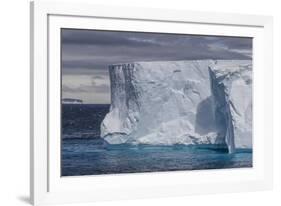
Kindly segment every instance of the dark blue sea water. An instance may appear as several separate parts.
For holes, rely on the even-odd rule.
[[[166,146],[138,145],[127,145],[129,144],[113,145],[107,144],[104,140],[100,138],[100,124],[109,109],[109,105],[87,105],[63,105],[62,111],[62,130],[63,134],[62,143],[62,176],[92,175],[141,172],[171,171],[184,170],[212,169],[231,168],[237,168],[252,167],[252,151],[247,149],[243,150],[239,150],[234,154],[228,154],[225,149],[219,149],[203,146],[186,146],[182,145]]]

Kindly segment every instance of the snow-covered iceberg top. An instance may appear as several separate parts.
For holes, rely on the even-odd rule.
[[[123,143],[140,144],[170,145],[175,144],[213,144],[219,147],[227,146],[230,153],[234,152],[236,148],[252,148],[252,65],[251,61],[245,60],[200,60],[198,61],[172,61],[150,62],[139,62],[109,66],[109,70],[111,85],[111,106],[110,111],[104,119],[101,125],[101,135],[109,144],[119,144]]]

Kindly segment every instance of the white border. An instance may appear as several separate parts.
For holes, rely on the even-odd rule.
[[[179,172],[175,176],[175,172],[161,173],[156,175],[148,173],[144,174],[116,175],[106,175],[106,177],[96,176],[84,178],[71,177],[65,178],[60,178],[60,124],[60,91],[59,89],[61,84],[60,80],[61,76],[60,71],[60,32],[61,28],[79,28],[90,29],[128,31],[166,32],[193,34],[227,35],[234,36],[249,36],[254,38],[254,60],[255,70],[253,79],[260,79],[256,82],[263,82],[263,71],[261,66],[262,54],[262,29],[258,27],[244,27],[198,24],[161,22],[130,20],[75,17],[49,15],[49,50],[52,51],[49,55],[49,145],[49,192],[58,191],[73,190],[78,191],[87,188],[96,188],[102,193],[103,188],[108,189],[112,185],[121,185],[132,188],[132,184],[136,187],[140,186],[145,187],[147,183],[164,186],[168,186],[182,184],[194,184],[201,180],[202,183],[211,182],[216,182],[223,179],[232,181],[254,179],[263,168],[263,147],[263,127],[262,114],[263,110],[259,110],[262,106],[264,96],[262,90],[263,83],[258,85],[254,91],[254,99],[255,105],[252,112],[259,117],[254,123],[254,127],[258,128],[254,132],[254,151],[259,151],[254,154],[254,169],[232,170],[220,170]],[[126,181],[127,177],[132,178],[132,181]],[[109,184],[105,187],[107,180],[110,180]],[[165,177],[166,181],[162,181]],[[197,179],[200,175],[200,180]]]
[[[241,15],[163,10],[107,7],[85,4],[63,4],[43,2],[31,3],[32,37],[31,51],[32,55],[31,114],[32,123],[31,134],[31,196],[33,204],[58,203],[120,199],[127,199],[147,197],[174,196],[192,194],[200,194],[222,192],[232,192],[268,189],[272,187],[272,78],[272,19],[268,17]],[[60,54],[60,27],[69,28],[78,28],[139,31],[205,34],[239,36],[250,36],[254,38],[254,106],[254,169],[243,169],[204,171],[151,173],[123,175],[113,175],[78,177],[60,178],[60,143],[59,130],[60,121],[58,117],[60,110]]]

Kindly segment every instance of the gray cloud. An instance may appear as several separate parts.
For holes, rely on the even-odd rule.
[[[216,44],[221,44],[226,46],[230,49],[245,49],[252,50],[252,43],[251,38],[247,38],[231,37],[219,38],[221,37],[216,37],[209,42]]]
[[[125,45],[129,46],[144,46],[154,44],[160,44],[156,41],[140,41],[141,39],[135,38],[133,33],[129,33],[119,32],[118,36],[117,34],[116,36],[116,32],[100,31],[71,29],[64,29],[62,33],[62,42],[63,44],[84,45],[102,45],[103,47],[108,46],[121,46]]]
[[[102,93],[109,92],[110,88],[109,89],[109,85],[105,84],[97,85],[84,85],[82,84],[78,87],[71,87],[67,85],[62,85],[62,90],[63,92],[78,93]]]
[[[151,33],[131,32],[106,31],[88,30],[63,29],[62,32],[62,74],[81,75],[87,75],[96,76],[96,79],[101,78],[108,79],[108,65],[126,62],[144,61],[177,60],[210,59],[252,59],[252,38],[236,37],[214,36],[184,35]],[[81,81],[81,87],[74,91],[71,91],[71,85],[64,85],[63,91],[74,92],[78,93],[87,90],[94,89],[98,92],[109,92],[105,85],[101,86],[100,84],[85,87]]]
[[[94,80],[101,79],[105,79],[105,77],[100,75],[95,75],[97,76],[93,76],[92,79]]]
[[[108,65],[121,62],[144,61],[169,60],[181,60],[204,59],[250,59],[252,57],[238,50],[248,50],[251,54],[252,46],[252,42],[251,38],[228,37],[214,37],[189,35],[167,34],[146,33],[134,32],[124,32],[85,30],[64,29],[62,32],[62,65],[64,72],[73,69],[91,69],[89,70],[107,69]]]

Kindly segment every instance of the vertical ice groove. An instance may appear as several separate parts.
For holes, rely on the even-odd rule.
[[[229,100],[225,91],[225,87],[221,82],[220,84],[216,76],[211,67],[209,67],[209,71],[211,79],[211,86],[212,94],[214,95],[216,112],[216,119],[217,123],[222,125],[226,128],[224,129],[225,133],[224,134],[225,138],[225,142],[227,146],[229,154],[230,153],[234,153],[235,151],[234,135],[233,128],[233,123],[231,114],[230,109],[230,105]]]
[[[101,136],[103,137],[108,136],[112,141],[112,143],[116,142],[125,143],[129,137],[128,135],[131,133],[135,126],[135,122],[138,119],[137,114],[138,107],[137,92],[133,84],[134,64],[109,65],[109,71],[111,86],[111,103],[110,112],[106,116],[103,121],[101,125]]]
[[[226,99],[228,106],[226,111],[229,113],[229,120],[231,120],[232,131],[229,135],[232,135],[232,132],[234,137],[233,139],[235,148],[252,148],[252,65],[251,61],[247,61],[237,60],[235,61],[226,60],[222,61],[219,61],[218,64],[213,65],[212,71],[215,75],[217,79],[218,84],[223,85]]]

